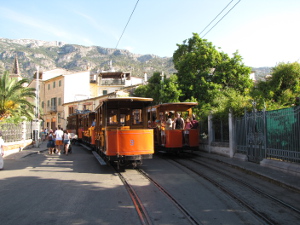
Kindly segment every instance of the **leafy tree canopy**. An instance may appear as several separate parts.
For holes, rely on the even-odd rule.
[[[134,95],[136,96],[153,98],[153,104],[157,104],[165,102],[178,102],[181,94],[181,92],[178,88],[178,84],[177,77],[176,75],[172,75],[168,78],[164,76],[163,77],[161,73],[155,72],[149,80],[147,85],[144,85],[140,86],[135,90]]]
[[[213,99],[208,94],[209,90],[216,89],[220,90],[224,88],[232,88],[242,94],[253,85],[249,76],[251,69],[242,63],[242,58],[236,51],[231,58],[223,52],[218,51],[212,44],[205,39],[201,39],[198,34],[193,34],[193,37],[183,42],[183,44],[178,44],[178,49],[174,52],[173,57],[174,65],[178,72],[177,74],[180,88],[185,95],[182,95],[180,100],[183,101],[187,98],[193,97],[206,103],[210,103]]]
[[[257,83],[257,88],[252,91],[252,95],[255,100],[261,105],[260,109],[266,106],[267,110],[274,110],[282,108],[289,107],[299,104],[300,90],[300,65],[297,61],[293,63],[280,63],[272,69],[271,76],[265,81],[261,81]]]
[[[33,119],[34,105],[27,100],[29,98],[33,98],[36,96],[34,88],[23,87],[23,85],[29,81],[26,79],[18,80],[14,78],[9,78],[9,72],[5,71],[3,75],[0,78],[0,121],[3,120],[8,119],[12,121],[18,121],[22,118]]]
[[[180,97],[180,101],[185,101],[188,99],[195,99],[200,103],[199,106],[207,114],[208,111],[220,111],[222,107],[224,110],[228,110],[228,101],[232,101],[234,97],[240,100],[240,98],[246,99],[250,99],[249,90],[253,87],[253,83],[249,76],[251,71],[250,67],[246,67],[242,62],[242,57],[236,52],[234,53],[232,58],[223,52],[218,50],[213,44],[205,39],[201,39],[198,34],[194,33],[192,38],[184,41],[183,44],[178,44],[178,49],[174,52],[173,57],[174,64],[177,72],[179,87],[182,93]],[[245,111],[242,108],[238,111]],[[228,115],[228,111],[223,113]]]

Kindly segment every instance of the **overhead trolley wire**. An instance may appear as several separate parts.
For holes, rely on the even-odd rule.
[[[231,0],[227,5],[224,9],[223,7],[223,9],[209,24],[200,32],[200,36],[207,28],[208,27],[213,23],[211,22],[214,22],[221,13],[235,0]]]
[[[128,25],[135,10],[139,1],[140,0],[137,0],[137,1],[133,10],[131,14],[125,27],[124,28],[122,33],[119,39],[115,48],[116,50],[122,37],[127,27],[127,25]]]
[[[207,31],[202,37],[203,38],[221,21],[234,7],[235,9],[235,6],[242,0],[240,0],[234,5],[232,5],[234,6],[230,8],[225,15],[222,16],[221,19],[218,20],[216,24]],[[212,22],[211,20],[211,23],[207,26],[206,27],[201,33],[216,19],[231,3],[233,0],[215,17],[215,19],[214,18]]]

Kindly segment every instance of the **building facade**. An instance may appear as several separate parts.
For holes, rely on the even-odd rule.
[[[90,71],[75,72],[71,72],[63,69],[50,70],[52,71],[40,72],[38,78],[35,73],[35,79],[28,86],[38,89],[38,101],[39,115],[38,117],[42,119],[42,126],[54,129],[58,127],[66,128],[66,114],[62,105],[67,102],[72,102],[76,100],[86,99],[90,97]]]
[[[93,74],[89,71],[74,72],[63,69],[56,69],[48,71],[42,71],[34,75],[34,80],[27,86],[30,87],[36,88],[38,94],[36,102],[38,115],[35,117],[42,119],[42,127],[54,129],[60,127],[65,128],[67,124],[67,116],[78,110],[89,110],[93,111],[99,101],[99,97],[118,92],[118,91],[127,89],[129,90],[145,82],[143,78],[131,77],[131,72],[121,72],[109,71]]]

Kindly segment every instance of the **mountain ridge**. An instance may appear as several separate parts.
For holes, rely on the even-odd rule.
[[[90,69],[94,73],[109,69],[110,61],[112,61],[112,65],[116,71],[131,72],[132,76],[143,77],[145,72],[151,76],[155,72],[164,72],[166,75],[176,73],[174,66],[172,57],[161,57],[151,54],[136,54],[124,49],[105,48],[100,46],[87,46],[75,44],[70,44],[58,41],[48,41],[29,39],[16,39],[0,38],[0,72],[2,75],[5,70],[12,71],[15,56],[17,55],[18,58],[21,75],[31,80],[36,69],[37,65],[41,71],[51,70],[57,68],[62,68],[76,72]],[[262,67],[256,68],[252,67],[252,69],[256,74],[256,79],[264,79],[265,76],[271,72],[271,68],[267,67]]]
[[[75,44],[68,44],[63,42],[53,41],[46,41],[30,39],[14,39],[0,38],[0,70],[1,74],[5,70],[11,71],[12,69],[15,56],[18,57],[20,71],[22,76],[31,79],[35,71],[37,66],[43,71],[45,71],[57,68],[62,68],[74,71],[80,71],[89,69],[93,72],[97,72],[109,69],[109,63],[111,60],[115,71],[131,72],[133,76],[141,77],[144,76],[144,71],[150,75],[154,72],[163,72],[169,74],[175,73],[172,57],[161,57],[150,54],[144,54],[146,55],[132,53],[128,50],[120,49],[105,48],[100,46],[87,46]]]

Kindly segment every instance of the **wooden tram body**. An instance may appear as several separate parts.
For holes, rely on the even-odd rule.
[[[67,127],[66,127],[69,133],[73,133],[76,134],[78,139],[81,140],[82,140],[83,135],[83,131],[82,118],[84,114],[91,112],[89,111],[77,111],[77,112],[72,114],[67,117]]]
[[[131,164],[136,166],[142,163],[142,159],[151,159],[154,152],[154,143],[153,130],[147,127],[147,109],[153,100],[150,98],[128,97],[121,97],[109,98],[99,100],[99,104],[95,109],[95,111],[73,115],[68,119],[68,128],[72,128],[76,129],[79,141],[95,150],[108,161],[116,161],[120,166]],[[95,121],[95,126],[91,126],[94,119]]]
[[[95,145],[95,127],[93,126],[91,126],[95,118],[95,112],[93,112],[89,111],[81,116],[82,128],[83,129],[79,130],[82,134],[82,142],[87,145],[91,146],[93,149]]]
[[[148,120],[150,125],[154,131],[154,136],[155,150],[163,150],[169,152],[173,152],[177,153],[187,149],[192,150],[198,150],[199,146],[199,128],[186,130],[182,129],[172,129],[168,130],[164,128],[169,114],[173,115],[172,116],[172,120],[174,121],[174,117],[176,113],[180,113],[183,118],[192,118],[192,108],[199,104],[195,102],[180,102],[178,103],[165,103],[153,106],[148,107]]]

